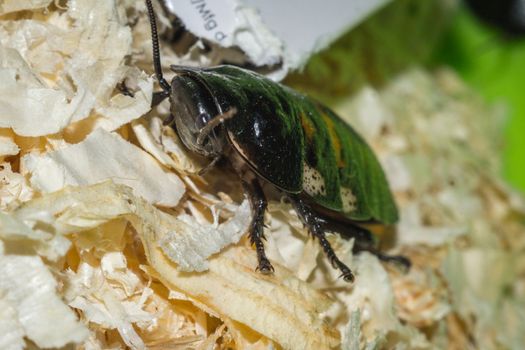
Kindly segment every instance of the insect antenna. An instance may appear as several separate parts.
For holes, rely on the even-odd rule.
[[[150,21],[152,41],[153,53],[153,61],[156,77],[160,86],[163,90],[163,95],[169,95],[170,89],[170,85],[163,76],[162,72],[160,54],[159,42],[155,15],[153,7],[151,0],[146,0],[146,4]]]

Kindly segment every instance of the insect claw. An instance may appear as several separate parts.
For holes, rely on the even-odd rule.
[[[352,283],[354,282],[355,278],[352,272],[350,271],[345,271],[347,272],[343,272],[339,277],[340,278],[342,277],[345,282]]]
[[[266,259],[262,259],[259,263],[256,269],[256,271],[257,271],[265,275],[268,275],[273,273],[274,272],[274,268],[270,262],[270,261]]]
[[[343,277],[344,281],[351,283],[355,280],[354,276],[351,270],[343,263],[336,257],[334,257],[331,261],[333,267],[340,270],[343,273],[338,277]]]

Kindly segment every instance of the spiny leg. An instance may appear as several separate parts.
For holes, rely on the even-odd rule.
[[[375,245],[375,241],[374,237],[370,231],[358,225],[356,225],[349,221],[340,221],[324,217],[321,217],[319,220],[324,230],[328,232],[335,232],[339,234],[344,238],[349,239],[353,239],[361,245],[373,247]]]
[[[249,234],[251,243],[255,246],[258,260],[258,265],[257,270],[264,274],[270,274],[275,270],[266,256],[263,240],[264,238],[264,214],[267,207],[267,202],[262,189],[257,179],[254,177],[247,181],[243,179],[242,184],[245,192],[248,196],[250,201],[253,216],[250,225],[250,230]]]
[[[381,260],[390,263],[394,263],[402,265],[406,268],[410,268],[411,264],[409,259],[400,255],[391,255],[385,254],[379,251],[376,246],[376,243],[371,232],[367,229],[351,222],[339,222],[326,219],[321,219],[322,222],[326,231],[335,232],[346,238],[355,238],[354,242],[353,253],[358,254],[359,252],[366,251],[376,256]]]
[[[311,234],[318,239],[320,244],[333,267],[339,269],[342,273],[341,277],[347,282],[354,282],[354,276],[351,270],[338,258],[326,237],[323,225],[326,222],[318,216],[303,200],[296,196],[292,196],[288,196],[298,215],[303,223],[308,229]]]
[[[380,260],[388,263],[392,263],[396,264],[401,265],[406,269],[410,269],[411,265],[411,261],[407,257],[400,255],[391,255],[380,252],[377,248],[369,246],[363,246],[358,244],[354,244],[353,252],[357,254],[358,252],[366,251],[376,256]]]

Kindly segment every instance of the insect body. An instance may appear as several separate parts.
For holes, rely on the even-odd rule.
[[[340,269],[345,280],[352,281],[354,277],[349,268],[338,259],[325,236],[325,232],[334,231],[356,238],[355,251],[368,250],[385,260],[393,260],[408,264],[406,258],[383,255],[374,248],[371,234],[356,223],[369,221],[392,224],[398,220],[398,212],[382,169],[370,148],[355,131],[328,108],[297,92],[255,73],[232,66],[221,66],[213,68],[171,67],[177,74],[170,85],[163,79],[160,67],[155,21],[150,1],[147,0],[152,26],[156,74],[163,91],[157,101],[164,97],[169,97],[175,130],[189,151],[217,160],[225,157],[236,171],[251,202],[253,216],[249,234],[258,256],[258,270],[265,274],[274,270],[264,253],[263,232],[266,201],[260,182],[264,181],[274,186],[288,198],[311,234],[318,238],[333,266]]]

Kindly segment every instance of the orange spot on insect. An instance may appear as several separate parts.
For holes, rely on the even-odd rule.
[[[313,138],[313,136],[316,131],[315,127],[305,114],[301,113],[300,118],[302,127],[304,132],[307,139],[307,141],[311,141]]]
[[[342,147],[341,142],[337,133],[335,129],[334,123],[331,117],[325,113],[321,111],[321,116],[327,127],[329,134],[330,139],[335,153],[337,165],[340,168],[344,168],[346,165],[342,157]]]

